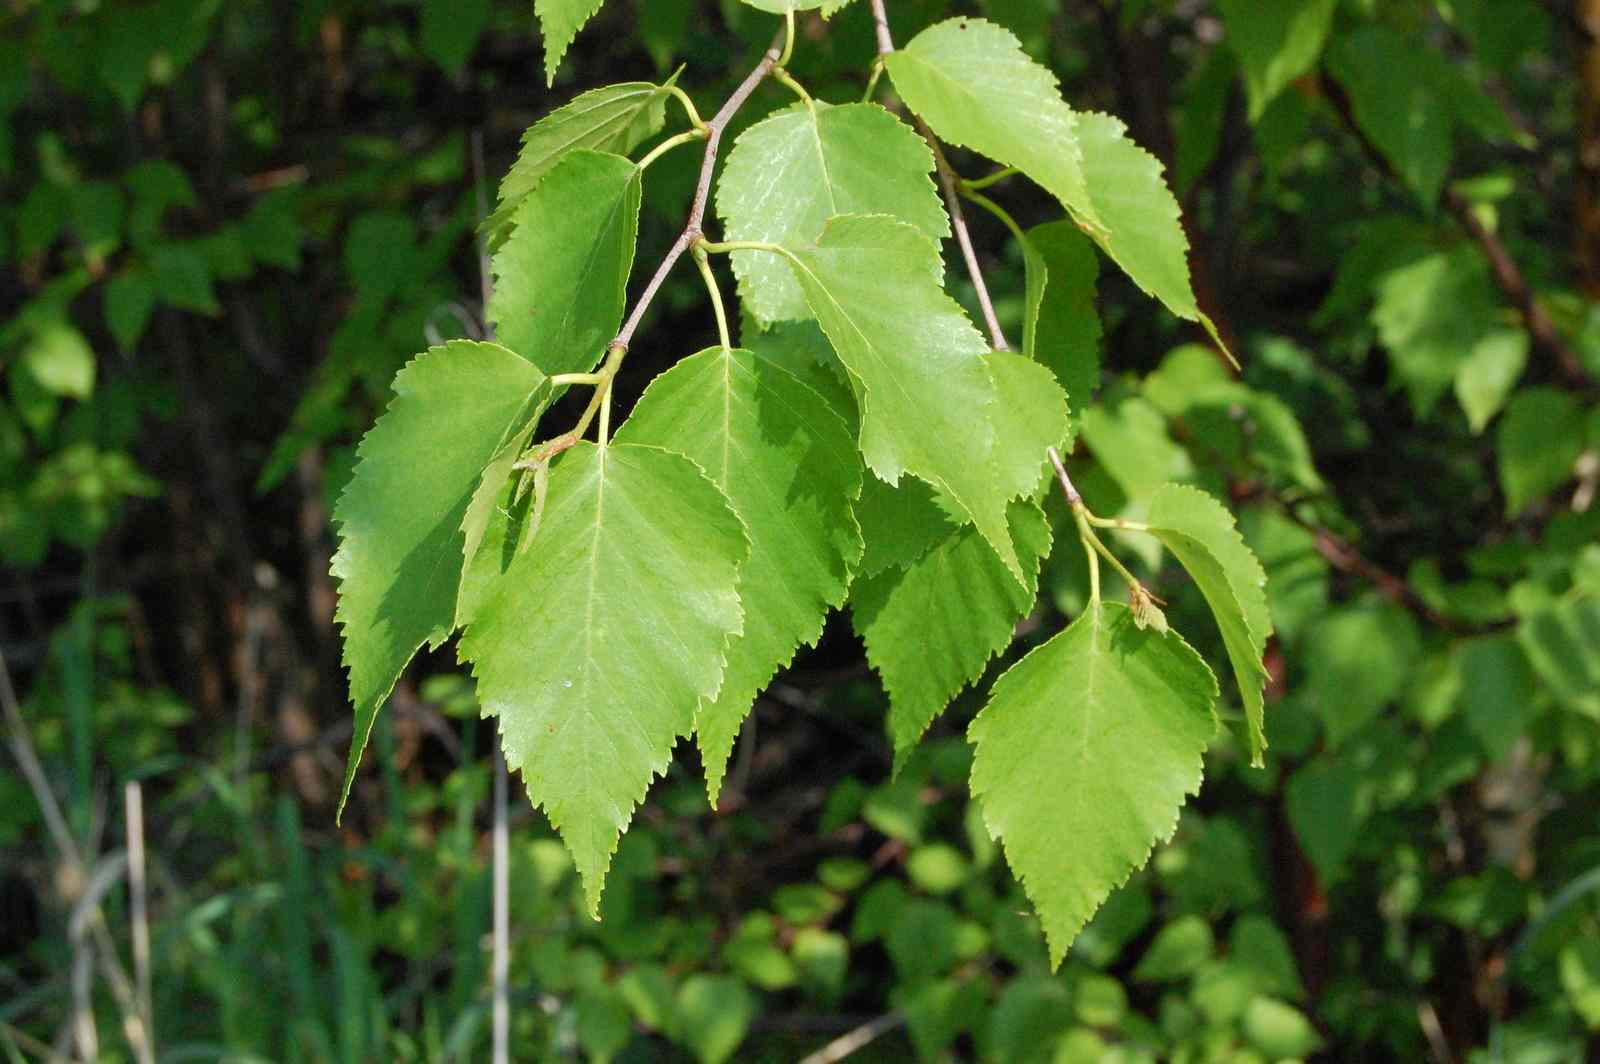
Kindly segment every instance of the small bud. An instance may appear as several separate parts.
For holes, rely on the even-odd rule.
[[[1133,615],[1135,624],[1140,630],[1153,629],[1160,634],[1165,634],[1170,630],[1164,614],[1148,591],[1141,586],[1136,585],[1131,593]]]

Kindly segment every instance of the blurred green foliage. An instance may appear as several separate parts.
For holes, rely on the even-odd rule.
[[[1600,283],[1570,246],[1585,239],[1596,89],[1575,73],[1592,42],[1561,0],[1425,0],[1234,3],[890,0],[899,38],[955,9],[994,18],[1059,73],[1073,106],[1116,113],[1173,169],[1188,214],[1200,297],[1242,355],[1238,378],[1120,279],[1101,281],[1104,376],[1082,419],[1074,476],[1097,513],[1136,516],[1156,484],[1178,478],[1235,500],[1247,538],[1266,563],[1274,622],[1266,770],[1224,739],[1172,843],[1107,902],[1053,975],[1032,913],[967,799],[965,725],[980,699],[962,695],[901,774],[891,777],[884,694],[843,622],[764,696],[736,751],[721,811],[709,811],[691,754],[658,786],[617,853],[600,923],[588,920],[566,851],[521,801],[510,846],[514,1059],[795,1060],[851,1030],[876,1035],[850,1059],[1277,1061],[1316,1058],[1557,1062],[1600,1056],[1600,474]],[[0,14],[0,648],[21,692],[21,718],[94,871],[111,943],[128,964],[122,784],[143,781],[150,869],[155,1043],[160,1061],[482,1060],[488,1052],[490,730],[447,652],[421,662],[384,719],[342,830],[331,815],[349,725],[331,620],[326,513],[399,364],[431,340],[471,334],[481,311],[474,225],[523,128],[586,86],[673,72],[706,110],[770,40],[774,19],[731,0],[610,0],[546,89],[530,5],[520,0],[13,0]],[[0,776],[0,1054],[23,1061],[71,1051],[73,911],[86,889],[47,833],[34,789],[9,763]],[[874,52],[868,10],[859,0],[827,22],[804,14],[794,69],[820,98],[858,99]],[[624,396],[712,335],[690,272],[675,274],[632,358]],[[640,256],[651,262],[676,234],[696,160],[674,154],[648,171]],[[1013,657],[1083,608],[1083,559],[1058,551]],[[1117,542],[1189,632],[1212,632],[1198,593],[1147,542]],[[1006,329],[1020,336],[1023,262],[998,226],[974,220]],[[95,978],[88,998],[104,1060],[132,1060],[111,981]],[[1054,216],[1024,190],[1008,204],[1027,226]]]

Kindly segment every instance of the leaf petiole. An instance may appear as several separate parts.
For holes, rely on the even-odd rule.
[[[683,89],[675,85],[668,85],[663,88],[675,97],[684,109],[687,117],[695,130],[703,132],[707,129],[707,125],[701,117],[693,101]]]
[[[782,66],[774,67],[772,74],[773,79],[784,85],[796,94],[809,110],[815,112],[815,102],[805,88],[785,70]]]
[[[775,65],[780,70],[788,63],[793,53],[796,34],[796,11],[791,7],[786,11],[785,36],[783,47],[780,56]]]
[[[703,240],[692,246],[691,252],[705,283],[712,303],[717,325],[720,342],[724,352],[732,349],[726,310],[719,286],[710,265],[708,254]]]
[[[957,179],[963,192],[975,192],[991,186],[1015,175],[1020,172],[1016,167],[1003,167],[984,177],[973,179]]]
[[[637,164],[640,171],[645,170],[660,157],[676,147],[694,140],[704,140],[707,135],[706,129],[702,126],[670,137],[663,141],[641,158]]]

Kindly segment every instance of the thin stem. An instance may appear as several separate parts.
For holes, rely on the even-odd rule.
[[[1025,234],[1018,224],[1006,210],[997,203],[985,196],[973,191],[968,187],[964,186],[960,189],[962,197],[984,208],[1001,221],[1019,242],[1026,241]]]
[[[992,346],[997,351],[1010,350],[999,324],[968,230],[957,189],[958,179],[950,165],[936,137],[920,116],[913,115],[915,127],[928,143],[935,159],[938,179],[951,221],[953,230],[975,290]],[[887,19],[885,0],[871,0],[880,58],[888,55],[895,50]]]
[[[598,445],[602,450],[609,445],[610,429],[611,402],[613,388],[612,383],[608,382],[599,393],[600,399],[599,425],[597,432]]]
[[[492,848],[493,854],[492,885],[492,916],[493,946],[491,975],[492,989],[492,1059],[495,1064],[509,1064],[510,1013],[509,1000],[509,872],[507,767],[497,743],[494,751]]]
[[[693,101],[683,89],[675,85],[664,86],[668,92],[674,96],[684,109],[687,117],[694,129],[699,130],[705,129],[706,124],[701,117]]]
[[[1090,513],[1086,516],[1091,525],[1100,528],[1146,533],[1151,533],[1151,526],[1141,523],[1118,518],[1101,518]]]
[[[759,251],[783,254],[788,254],[787,250],[779,245],[765,242],[749,241],[737,241],[713,242],[702,239],[698,244],[701,249],[710,254],[724,254],[737,251]]]
[[[1073,514],[1087,558],[1090,580],[1090,608],[1098,610],[1101,600],[1099,557],[1092,544],[1097,542],[1084,517],[1085,510],[1080,504],[1073,507]]]
[[[784,42],[781,54],[776,64],[780,69],[786,66],[792,57],[796,32],[796,11],[791,7],[785,13],[786,17],[784,33]]]
[[[863,94],[861,102],[871,102],[878,83],[885,69],[885,65],[881,55],[874,60],[867,85]]]
[[[154,1044],[149,927],[144,822],[141,783],[135,779],[125,784],[125,813],[130,901],[131,939],[137,1009],[145,1029],[145,1042],[153,1056]]]
[[[712,302],[722,349],[727,351],[732,349],[727,315],[720,289],[709,261],[703,242],[696,245],[691,251],[705,283]]]
[[[1073,484],[1066,470],[1060,455],[1056,448],[1052,446],[1047,448],[1047,454],[1054,468],[1058,480],[1069,503],[1075,512],[1085,509],[1080,495]]]
[[[871,0],[871,7],[875,28],[879,55],[886,55],[893,52],[895,48],[888,24],[887,15],[884,0]]]
[[[815,111],[815,102],[805,88],[782,67],[778,66],[772,71],[772,77],[796,94],[809,110]]]
[[[1008,166],[997,170],[987,176],[975,179],[957,179],[963,192],[976,191],[982,190],[1019,173],[1017,168]]]
[[[592,386],[603,382],[605,378],[603,373],[594,372],[592,373],[569,373],[553,375],[550,379],[550,384],[555,387],[568,386]]]
[[[635,304],[612,344],[625,348],[631,341],[649,307],[667,276],[678,260],[701,235],[722,134],[734,115],[773,69],[781,56],[778,37],[760,61],[706,125],[707,133],[701,171],[685,228],[666,254]]]
[[[1112,566],[1128,585],[1130,589],[1143,589],[1143,583],[1127,569],[1093,532],[1089,527],[1088,516],[1085,508],[1082,527],[1091,540],[1093,546]]]
[[[677,134],[664,140],[640,159],[637,165],[641,171],[646,169],[659,158],[674,148],[691,141],[703,139],[706,135],[705,130],[701,127]]]

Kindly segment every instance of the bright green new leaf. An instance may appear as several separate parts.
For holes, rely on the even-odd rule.
[[[944,141],[966,147],[1019,170],[1050,192],[1082,224],[1093,229],[1101,223],[1085,175],[1085,154],[1079,147],[1078,117],[1062,99],[1054,73],[1026,56],[1015,36],[1002,27],[980,19],[954,18],[930,26],[885,60],[896,89],[909,107]]]
[[[1008,860],[1040,914],[1053,964],[1059,964],[1074,937],[1110,892],[1146,861],[1155,843],[1171,836],[1185,797],[1198,791],[1202,773],[1202,755],[1215,730],[1216,680],[1201,658],[1176,634],[1137,629],[1131,611],[1118,603],[1092,606],[1062,632],[1029,654],[994,683],[989,702],[970,727],[969,738],[976,746],[970,785],[991,835],[1002,841]]]
[[[552,469],[542,520],[521,552],[507,551],[508,521],[492,521],[479,555],[502,558],[502,576],[474,610],[460,643],[460,656],[472,664],[484,713],[497,715],[508,766],[522,772],[530,796],[547,814],[575,858],[592,915],[597,912],[607,869],[621,833],[656,775],[666,770],[676,740],[692,731],[697,703],[715,697],[722,683],[725,646],[742,630],[737,575],[750,550],[744,527],[720,490],[687,458],[640,444],[579,445],[559,457]]]
[[[1161,162],[1126,136],[1126,126],[1118,118],[1096,113],[1079,114],[1076,135],[1082,151],[1083,169],[1100,227],[1087,229],[1103,249],[1136,284],[1180,318],[1200,323],[1218,344],[1226,350],[1209,319],[1199,309],[1190,284],[1188,261],[1188,240],[1181,222],[1179,204],[1164,180]]]
[[[892,485],[907,472],[934,485],[951,506],[974,524],[1020,582],[1025,579],[1005,522],[1008,499],[1032,492],[1044,467],[1045,448],[1066,435],[1066,405],[1052,381],[1030,400],[1029,413],[1055,405],[1055,414],[1020,418],[999,402],[1000,391],[982,337],[940,285],[942,270],[935,241],[911,226],[888,217],[844,215],[831,219],[816,245],[790,249],[788,256],[815,317],[859,388],[860,446],[870,470]]]
[[[1520,329],[1504,329],[1486,335],[1474,345],[1468,358],[1459,368],[1454,379],[1454,390],[1458,401],[1467,415],[1470,427],[1475,434],[1481,433],[1500,410],[1521,376],[1526,364],[1530,345],[1529,333]]]
[[[515,228],[491,260],[496,280],[488,311],[500,341],[550,374],[587,371],[596,366],[620,326],[626,304],[626,286],[635,253],[641,193],[640,168],[623,157],[579,149],[564,156],[513,214]]]
[[[1266,577],[1262,565],[1237,532],[1232,514],[1210,495],[1188,486],[1166,485],[1151,498],[1147,519],[1152,531],[1184,566],[1208,603],[1220,629],[1245,710],[1252,764],[1261,768],[1265,748],[1263,687],[1269,678],[1262,660],[1272,627],[1265,591]]]
[[[22,361],[35,381],[50,394],[86,400],[93,392],[96,373],[95,355],[81,332],[64,322],[54,322],[39,328],[22,353]]]
[[[717,206],[728,240],[798,245],[816,241],[828,219],[838,214],[881,214],[896,217],[938,240],[949,235],[949,221],[930,175],[935,163],[926,142],[912,128],[876,104],[860,103],[834,107],[820,102],[809,108],[802,103],[766,118],[741,134],[730,153],[717,193]],[[737,251],[731,256],[743,303],[759,319],[769,322],[809,317],[805,296],[783,259],[773,252]]]
[[[1079,411],[1086,408],[1100,382],[1101,323],[1096,307],[1098,260],[1091,243],[1071,221],[1061,220],[1030,228],[1023,243],[1026,269],[1026,298],[1023,328],[1023,352],[1050,368],[1065,390],[1072,409]]]
[[[582,28],[600,9],[604,0],[534,0],[534,9],[539,21],[544,38],[547,85],[553,85],[555,74],[566,51]]]
[[[1498,428],[1497,449],[1499,480],[1506,499],[1507,515],[1515,516],[1568,480],[1585,444],[1585,422],[1582,404],[1572,394],[1552,388],[1540,387],[1523,390],[1512,399]]]
[[[455,341],[427,351],[407,364],[394,378],[395,399],[358,446],[358,463],[333,513],[341,541],[330,568],[340,584],[336,620],[343,630],[344,654],[356,719],[341,803],[341,811],[376,715],[405,666],[424,642],[436,647],[453,632],[463,553],[462,520],[484,467],[506,439],[533,417],[545,378],[535,367],[498,344]]]
[[[1229,42],[1243,69],[1251,123],[1255,122],[1281,90],[1316,64],[1328,34],[1338,0],[1221,0],[1221,9],[1228,32]]]
[[[523,133],[521,151],[500,185],[496,209],[484,223],[483,230],[492,245],[498,245],[512,226],[512,215],[524,197],[536,187],[543,176],[570,151],[584,149],[625,155],[664,126],[667,87],[645,82],[625,82],[587,91],[534,124]]]
[[[756,695],[802,644],[815,643],[829,609],[843,605],[853,568],[862,556],[861,534],[851,512],[852,501],[860,495],[863,470],[848,426],[817,393],[782,367],[742,350],[711,349],[683,360],[653,381],[616,437],[618,442],[650,444],[681,453],[696,462],[726,495],[749,531],[751,552],[738,577],[745,614],[743,634],[729,642],[723,685],[715,698],[702,701],[694,716],[711,802],[715,805],[733,743]]]
[[[852,592],[853,621],[890,698],[889,731],[894,744],[897,769],[901,767],[932,721],[962,688],[981,676],[990,659],[1010,645],[1016,624],[1035,603],[1039,562],[1050,551],[1051,531],[1042,511],[1033,503],[1017,502],[1010,507],[1011,527],[1017,555],[1024,561],[1027,583],[1021,586],[971,526],[964,526],[906,569],[891,568],[874,577],[859,578]]]

